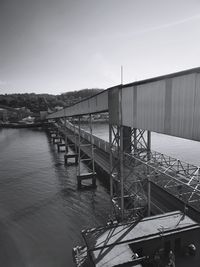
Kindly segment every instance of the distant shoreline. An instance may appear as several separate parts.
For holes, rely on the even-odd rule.
[[[0,128],[27,128],[42,127],[44,124],[40,122],[39,123],[25,124],[14,123],[0,124]]]
[[[93,123],[96,124],[94,123],[98,124],[99,123],[100,124],[109,123],[109,119],[95,119],[97,120],[92,120],[92,125]],[[89,120],[83,120],[82,118],[81,123],[82,124],[89,124]],[[70,122],[77,124],[78,124],[78,120],[76,120],[72,122],[72,121]]]

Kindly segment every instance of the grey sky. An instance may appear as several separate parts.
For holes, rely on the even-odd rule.
[[[57,94],[68,91],[94,87],[105,88],[120,83],[120,66],[124,65],[124,83],[195,67],[200,66],[200,0],[194,0],[75,0],[0,0],[0,93],[25,92],[44,92]]]

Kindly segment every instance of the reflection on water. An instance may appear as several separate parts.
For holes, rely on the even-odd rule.
[[[104,223],[109,213],[108,205],[109,203],[109,196],[107,191],[98,181],[98,186],[96,190],[84,191],[77,191],[76,186],[76,167],[72,165],[67,168],[64,165],[63,154],[56,151],[56,147],[50,143],[45,133],[39,130],[21,129],[5,129],[0,131],[0,149],[1,153],[0,160],[0,222],[1,226],[0,235],[1,240],[0,259],[0,266],[13,266],[17,267],[30,266],[72,266],[71,248],[81,242],[82,242],[80,232],[84,228],[92,227]]]

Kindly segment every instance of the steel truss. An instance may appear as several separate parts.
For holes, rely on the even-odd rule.
[[[128,136],[125,131],[127,127],[116,125],[109,125],[109,132],[110,154],[110,189],[111,199],[113,204],[115,215],[118,219],[122,220],[126,220],[131,219],[138,217],[143,217],[148,207],[148,215],[150,212],[150,184],[148,180],[146,180],[147,186],[147,192],[145,192],[144,187],[144,182],[137,178],[137,176],[133,175],[133,171],[127,163],[127,159],[125,163],[125,157],[126,153],[135,155],[136,154],[141,157],[144,153],[149,155],[150,147],[150,133],[142,130],[136,129],[128,129]]]
[[[191,206],[200,211],[200,168],[196,166],[179,160],[161,153],[150,150],[150,146],[151,142],[150,133],[146,131],[138,129],[130,129],[130,135],[127,137],[123,135],[123,126],[111,125],[109,126],[110,146],[110,190],[112,202],[115,209],[120,217],[125,219],[133,216],[144,207],[149,206],[148,211],[150,213],[150,189],[149,182],[154,183],[182,201],[187,205]],[[128,140],[127,145],[124,147],[123,140]]]
[[[123,152],[121,144],[123,143],[122,140],[121,132],[120,126],[116,125],[109,125],[109,134],[110,154],[110,193],[112,204],[114,204],[114,210],[116,214],[116,209],[122,213],[120,214],[122,219],[124,218],[124,205],[123,176]]]
[[[151,151],[147,153],[143,153],[142,158],[140,154],[133,153],[129,154],[125,153],[124,157],[126,162],[133,168],[135,173],[141,181],[146,179],[147,175],[149,177],[150,181],[156,184],[183,201],[186,205],[190,205],[199,210],[200,198],[200,168],[191,164],[186,163],[177,159],[171,157],[158,152]]]

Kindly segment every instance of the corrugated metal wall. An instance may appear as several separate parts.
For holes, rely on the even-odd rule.
[[[82,115],[92,113],[103,112],[108,110],[108,90],[103,91],[103,92],[92,97],[82,101],[72,106],[66,108],[57,112],[53,113],[52,114],[48,116],[48,119],[69,116]]]
[[[121,124],[125,126],[148,130],[152,131],[184,138],[196,140],[200,141],[200,68],[196,69],[193,69],[182,72],[138,82],[128,85],[118,86],[114,87],[86,100],[85,100],[65,109],[49,115],[48,118],[54,118],[67,116],[82,115],[91,113],[102,112],[109,110],[109,119],[111,124]]]
[[[126,126],[149,130],[157,132],[194,140],[200,140],[200,73],[192,73],[188,74],[156,81],[135,86],[130,86],[122,88],[122,124]]]

